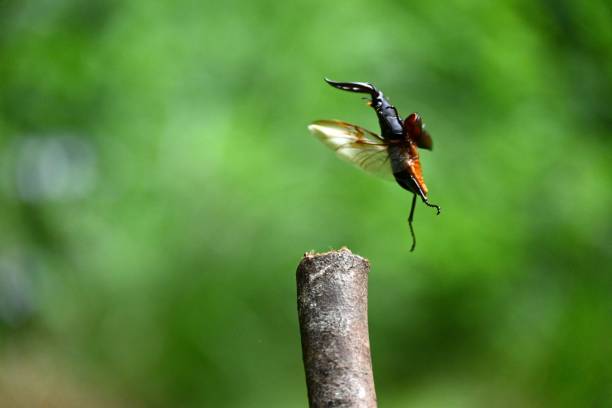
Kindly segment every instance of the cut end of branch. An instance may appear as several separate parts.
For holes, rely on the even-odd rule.
[[[368,260],[351,252],[347,247],[322,253],[306,252],[297,269],[298,308],[304,361],[311,407],[343,406],[372,408],[376,406],[376,401],[371,364],[367,317],[367,288],[370,265]]]
[[[332,249],[326,252],[317,252],[313,250],[308,251],[304,253],[303,259],[306,258],[310,258],[330,255],[337,254],[342,254],[342,253],[354,256],[364,260],[369,263],[367,259],[355,254],[346,246],[343,246],[339,249]]]

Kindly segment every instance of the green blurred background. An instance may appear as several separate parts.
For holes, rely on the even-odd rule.
[[[607,0],[543,0],[402,2],[242,1],[2,0],[0,8],[0,407],[301,407],[307,406],[296,311],[295,269],[303,252],[347,246],[370,261],[370,334],[380,407],[612,407],[612,23],[612,8]],[[358,96],[335,90],[321,81],[324,76],[344,81],[373,81],[404,114],[420,111],[434,139],[434,151],[421,153],[431,200],[443,207],[441,216],[420,204],[416,211],[417,249],[411,254],[407,219],[411,195],[394,184],[372,178],[338,160],[305,130],[309,121],[340,118],[377,131],[376,117]]]

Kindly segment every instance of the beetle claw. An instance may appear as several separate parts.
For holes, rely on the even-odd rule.
[[[372,84],[363,82],[339,82],[335,81],[325,78],[324,80],[329,84],[335,88],[351,92],[362,93],[366,93],[372,95],[372,97],[376,97],[379,93],[379,92]]]

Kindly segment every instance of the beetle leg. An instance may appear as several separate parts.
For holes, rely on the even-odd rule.
[[[408,219],[409,226],[412,238],[412,245],[410,251],[414,251],[416,244],[416,239],[412,223],[413,223],[414,213],[416,205],[416,194],[413,194],[413,197],[410,212]]]
[[[437,215],[441,214],[440,213],[440,207],[438,205],[430,203],[427,198],[422,197],[422,201],[429,207],[435,208],[437,211]]]
[[[431,207],[436,208],[438,216],[440,213],[440,207],[437,205],[429,202],[425,192],[424,193],[419,184],[414,176],[411,176],[412,182],[413,182],[413,186],[416,187],[417,192],[421,198],[424,203],[429,207]]]

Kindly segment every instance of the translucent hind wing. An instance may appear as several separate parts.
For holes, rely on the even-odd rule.
[[[369,173],[390,180],[394,180],[391,167],[388,151],[388,145],[381,137],[374,133],[358,126],[346,122],[334,120],[322,120],[314,122],[308,126],[310,132],[327,146],[336,152],[337,155]]]

